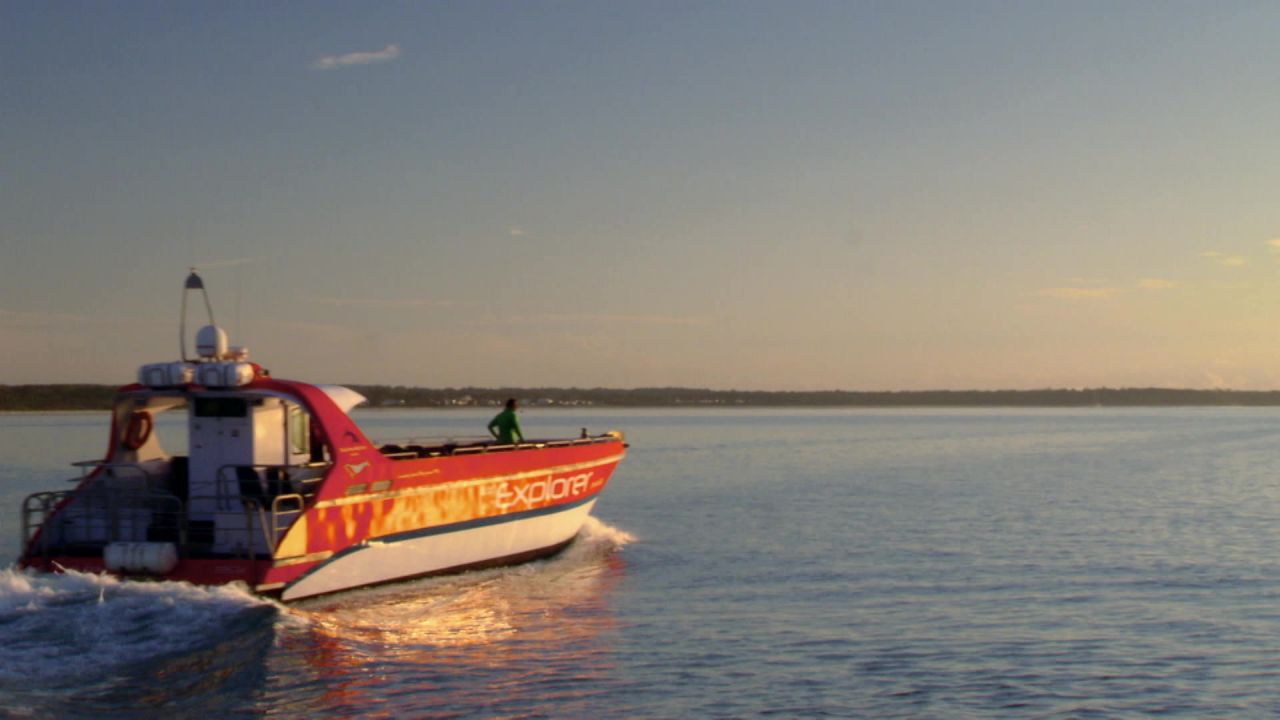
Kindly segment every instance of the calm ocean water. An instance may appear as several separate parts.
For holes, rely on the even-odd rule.
[[[232,588],[208,589],[162,583],[121,583],[93,576],[36,577],[0,569],[0,717],[510,717],[514,718],[865,717],[1273,717],[1280,714],[1280,441],[1280,409],[815,411],[524,411],[522,422],[531,437],[623,428],[632,446],[582,538],[558,558],[518,567],[359,591],[284,608]],[[104,447],[106,414],[0,414],[0,564],[11,564],[18,547],[18,504],[28,492],[65,486],[70,461],[97,457]],[[481,433],[488,412],[368,411],[359,420],[375,438]]]

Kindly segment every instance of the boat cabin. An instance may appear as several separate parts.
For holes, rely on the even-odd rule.
[[[85,471],[74,491],[36,494],[28,498],[23,514],[25,539],[40,528],[40,546],[60,553],[102,555],[109,544],[141,544],[129,550],[146,554],[148,559],[119,560],[106,553],[107,570],[166,572],[170,556],[208,556],[269,557],[281,536],[310,502],[332,465],[333,452],[303,399],[290,391],[299,384],[270,380],[267,371],[248,361],[246,350],[225,348],[225,334],[209,326],[214,348],[202,352],[206,361],[144,365],[139,371],[139,382],[121,389],[114,400],[110,444],[104,460],[75,463]],[[339,386],[305,386],[326,395],[343,415],[364,400],[363,395]],[[52,523],[44,522],[59,507]]]

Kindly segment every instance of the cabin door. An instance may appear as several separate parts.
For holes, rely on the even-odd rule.
[[[235,467],[254,464],[254,438],[251,400],[246,397],[204,396],[195,398],[190,417],[190,490],[189,519],[195,521],[211,521],[218,512],[232,509],[229,500],[238,495]]]

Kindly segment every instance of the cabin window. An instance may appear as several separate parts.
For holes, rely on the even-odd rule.
[[[299,406],[290,406],[288,420],[289,437],[291,453],[295,455],[310,453],[310,438],[309,417]]]
[[[243,418],[248,415],[248,405],[245,398],[225,397],[196,397],[195,402],[195,416],[200,417],[220,417]]]

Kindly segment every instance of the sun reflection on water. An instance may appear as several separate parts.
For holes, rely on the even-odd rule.
[[[524,565],[358,591],[301,603],[287,609],[298,628],[281,633],[269,701],[275,712],[349,712],[359,707],[362,715],[421,713],[426,697],[434,709],[476,702],[477,693],[529,700],[529,695],[570,701],[610,665],[604,661],[618,624],[611,605],[611,590],[627,569],[619,549],[633,538],[593,519],[573,544],[556,558]]]

